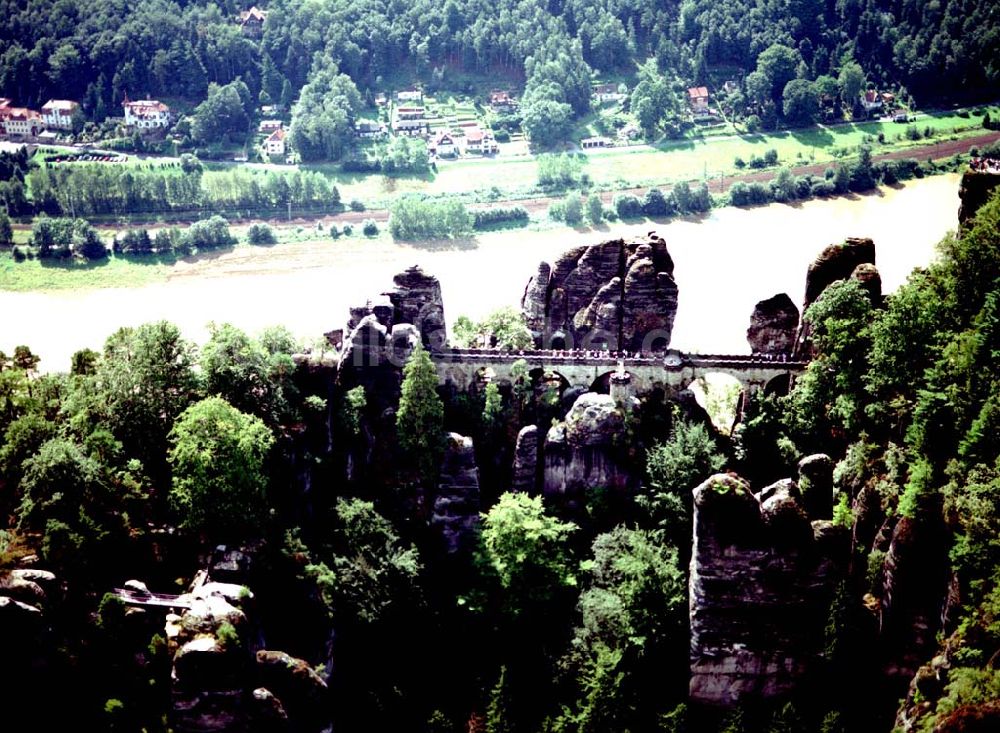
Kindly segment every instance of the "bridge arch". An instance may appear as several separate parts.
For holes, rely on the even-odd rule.
[[[688,383],[687,388],[693,392],[698,403],[705,409],[716,428],[727,435],[740,419],[747,389],[746,383],[728,370],[713,370],[709,369],[702,372]]]
[[[764,395],[770,395],[786,396],[790,391],[792,382],[791,373],[784,373],[771,378],[764,386]]]

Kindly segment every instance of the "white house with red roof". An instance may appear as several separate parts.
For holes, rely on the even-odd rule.
[[[74,113],[79,109],[79,105],[76,101],[51,99],[44,104],[41,108],[41,114],[45,125],[47,129],[72,130],[72,120]]]
[[[0,121],[7,136],[15,138],[35,137],[43,131],[44,125],[41,114],[34,110],[12,107],[8,106],[0,107]]]
[[[168,105],[156,100],[141,100],[131,101],[126,98],[123,105],[126,126],[139,129],[148,129],[167,128],[170,123],[170,111]]]
[[[457,151],[454,137],[447,131],[442,130],[436,133],[428,148],[437,155],[444,157],[450,157],[455,155]]]
[[[263,150],[266,156],[277,157],[281,157],[285,156],[286,150],[286,131],[282,128],[274,130],[264,141],[263,146]]]
[[[691,109],[694,114],[709,114],[709,93],[707,87],[693,87],[688,89],[689,104]]]

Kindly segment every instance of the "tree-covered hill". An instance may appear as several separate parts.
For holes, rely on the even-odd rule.
[[[124,96],[179,96],[197,103],[206,97],[209,82],[225,85],[240,77],[257,96],[263,89],[271,100],[289,105],[315,72],[334,64],[364,91],[381,88],[388,79],[445,78],[454,71],[503,72],[528,84],[527,96],[551,104],[568,104],[576,114],[588,108],[590,73],[631,72],[649,56],[655,56],[660,73],[686,86],[708,82],[710,69],[726,67],[738,78],[757,69],[762,53],[778,44],[785,50],[792,78],[836,77],[847,64],[855,60],[873,83],[905,87],[922,103],[960,94],[982,99],[1000,90],[1000,36],[997,32],[1000,10],[991,0],[950,0],[928,3],[917,0],[689,0],[658,3],[628,0],[614,2],[511,0],[449,0],[445,3],[372,0],[278,0],[264,5],[269,13],[260,39],[243,35],[236,19],[243,3],[76,0],[8,0],[0,5],[0,93],[32,106],[52,97],[81,99],[92,119],[115,113]]]

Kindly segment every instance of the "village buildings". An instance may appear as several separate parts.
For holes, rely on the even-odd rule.
[[[142,100],[130,101],[126,98],[123,103],[125,124],[128,127],[140,130],[154,130],[168,127],[170,123],[170,111],[168,105],[155,100]]]
[[[41,115],[47,129],[55,129],[68,131],[72,129],[73,117],[79,109],[79,105],[76,101],[52,99],[46,102],[41,109]]]

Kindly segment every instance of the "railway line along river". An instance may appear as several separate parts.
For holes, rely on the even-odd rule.
[[[10,354],[17,344],[26,344],[42,358],[41,370],[68,371],[71,353],[85,347],[100,350],[106,337],[120,327],[161,319],[174,321],[191,340],[205,341],[208,322],[230,322],[251,332],[282,323],[303,339],[312,340],[346,322],[348,308],[392,287],[392,275],[416,263],[440,278],[449,323],[462,313],[476,319],[503,305],[517,305],[526,284],[540,260],[552,260],[571,246],[656,231],[665,238],[674,261],[680,297],[672,345],[683,350],[710,353],[749,353],[745,334],[755,302],[784,291],[797,303],[801,303],[807,266],[824,246],[853,235],[874,238],[878,265],[886,293],[903,283],[912,268],[932,262],[937,242],[957,224],[959,175],[951,174],[914,181],[870,195],[748,209],[717,209],[703,219],[629,225],[610,224],[589,230],[560,229],[484,233],[467,242],[415,245],[357,238],[284,244],[268,248],[245,247],[174,265],[165,281],[138,287],[20,292],[4,291],[0,281],[0,349]]]

